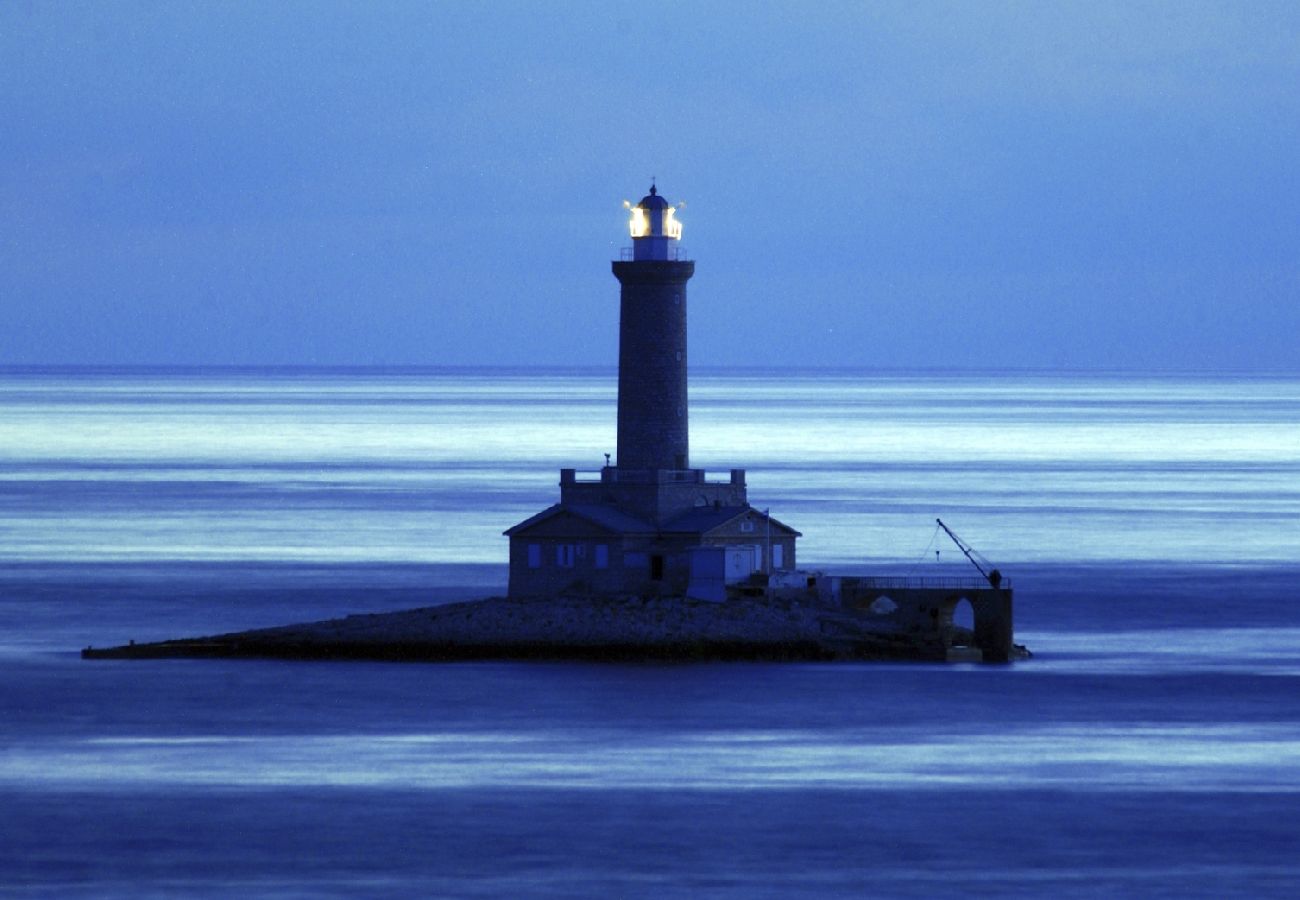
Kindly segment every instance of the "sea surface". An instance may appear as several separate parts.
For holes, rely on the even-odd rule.
[[[834,572],[909,575],[974,573],[934,522],[939,516],[1015,583],[1017,638],[1035,657],[1009,666],[878,664],[410,664],[229,661],[81,661],[79,648],[196,635],[487,596],[505,590],[506,528],[555,501],[560,467],[597,470],[614,448],[616,377],[601,370],[0,370],[0,896],[826,897],[831,896],[1203,897],[1300,895],[1300,377],[1152,374],[693,371],[691,462],[706,469],[747,468],[751,502],[801,531],[800,566]]]

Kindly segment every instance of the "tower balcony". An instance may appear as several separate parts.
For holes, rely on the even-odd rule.
[[[690,261],[691,259],[685,247],[670,242],[662,249],[666,255],[660,258],[672,261]],[[636,248],[628,246],[620,249],[620,262],[636,261],[642,257],[638,257]]]
[[[611,506],[656,527],[689,510],[704,507],[743,507],[748,503],[744,469],[733,469],[724,477],[711,477],[702,469],[633,469],[610,466],[599,470],[579,473],[576,469],[562,469],[560,483],[561,505],[595,504]]]
[[[725,484],[737,486],[745,486],[745,469],[730,469],[726,477],[709,477],[709,473],[702,469],[628,469],[615,466],[607,466],[597,470],[578,470],[574,468],[561,468],[561,486],[579,483],[594,483],[632,485],[685,484]]]

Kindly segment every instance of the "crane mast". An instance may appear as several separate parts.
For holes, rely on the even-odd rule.
[[[1002,581],[1002,576],[999,570],[995,568],[985,559],[964,542],[940,519],[936,518],[937,524],[951,539],[994,589],[998,589]]]

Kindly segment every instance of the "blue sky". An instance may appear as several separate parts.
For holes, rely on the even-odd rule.
[[[621,200],[641,197],[653,175],[670,201],[686,200],[684,244],[698,263],[690,289],[691,364],[1300,370],[1300,4],[1286,3],[326,3],[10,3],[0,4],[0,364],[615,364],[618,286],[608,267],[627,240]]]

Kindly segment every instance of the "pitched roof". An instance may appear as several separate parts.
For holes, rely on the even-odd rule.
[[[661,530],[665,532],[678,533],[696,533],[703,534],[723,526],[748,513],[754,513],[760,520],[766,519],[773,527],[796,536],[802,536],[799,532],[751,506],[740,506],[715,507],[709,506],[692,509],[685,512],[666,523]]]
[[[598,504],[555,504],[505,531],[504,535],[513,536],[562,514],[570,514],[615,534],[705,534],[726,525],[743,516],[751,513],[761,521],[766,518],[773,528],[798,537],[801,533],[758,510],[750,506],[700,507],[688,510],[667,522],[660,528],[610,505]]]
[[[623,534],[632,533],[654,533],[656,530],[654,526],[611,506],[598,504],[556,504],[504,531],[505,535],[512,536],[563,513],[567,513],[588,521],[611,532]]]

